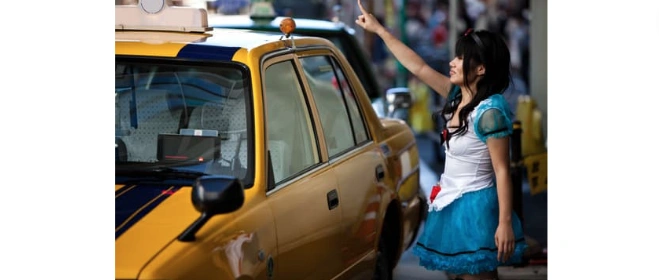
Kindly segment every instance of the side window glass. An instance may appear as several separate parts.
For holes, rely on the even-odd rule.
[[[271,65],[266,69],[264,79],[264,91],[266,106],[266,120],[268,139],[268,148],[271,153],[275,183],[279,183],[307,169],[320,161],[312,123],[306,100],[292,61],[286,61]]]
[[[304,73],[306,75],[319,113],[327,147],[330,157],[337,155],[349,149],[355,145],[355,140],[352,129],[350,118],[343,95],[338,83],[339,79],[336,77],[330,58],[326,56],[313,56],[301,58],[302,64],[305,70]]]
[[[358,101],[354,94],[354,92],[351,87],[338,63],[335,59],[332,59],[332,62],[335,67],[339,82],[348,107],[350,118],[354,132],[356,141],[359,144],[364,142],[368,140],[364,119],[359,108]]]

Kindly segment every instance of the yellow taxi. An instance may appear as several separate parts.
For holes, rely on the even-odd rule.
[[[280,33],[208,28],[206,9],[168,5],[166,0],[142,0],[136,5],[116,5],[115,13],[115,279],[391,279],[391,274],[402,253],[412,245],[425,215],[425,198],[419,186],[419,154],[412,129],[399,119],[378,118],[356,74],[340,51],[330,41],[321,38],[292,36],[295,26],[294,18],[283,21]]]

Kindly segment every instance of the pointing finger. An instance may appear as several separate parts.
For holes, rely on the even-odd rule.
[[[358,5],[362,14],[367,14],[367,13],[363,7],[361,3],[361,0],[358,0]]]

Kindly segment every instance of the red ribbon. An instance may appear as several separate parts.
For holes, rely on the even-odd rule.
[[[436,184],[436,185],[432,187],[431,193],[430,197],[431,203],[433,202],[437,195],[441,190],[441,186],[438,184]]]

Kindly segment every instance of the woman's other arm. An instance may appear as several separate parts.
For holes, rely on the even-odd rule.
[[[509,166],[509,141],[510,137],[503,137],[501,138],[489,137],[486,142],[491,158],[495,174],[499,206],[499,225],[495,234],[495,240],[498,250],[500,261],[507,261],[514,251],[515,243],[515,239],[512,227],[512,181]]]

